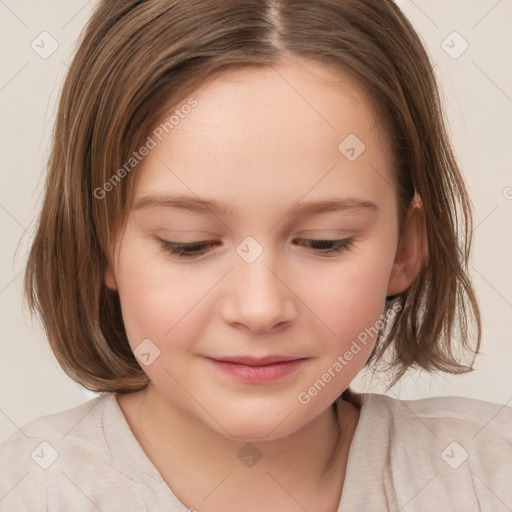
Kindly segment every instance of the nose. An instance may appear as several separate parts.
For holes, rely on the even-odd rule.
[[[233,326],[243,326],[256,333],[261,333],[281,329],[292,322],[296,318],[295,296],[283,273],[279,271],[275,264],[275,259],[266,256],[264,252],[256,261],[249,263],[242,261],[237,264],[228,278],[227,289],[222,310],[224,321]]]

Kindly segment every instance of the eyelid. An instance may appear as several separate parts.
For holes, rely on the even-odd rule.
[[[167,241],[157,237],[157,239],[160,243],[162,251],[174,255],[176,254],[178,258],[190,260],[199,258],[205,254],[204,250],[197,252],[186,252],[186,249],[195,248],[206,248],[222,244],[217,241],[204,240],[191,242],[179,242]],[[338,255],[351,249],[354,244],[354,237],[350,237],[342,239],[314,239],[298,238],[294,240],[301,240],[313,244],[334,244],[334,247],[328,249],[324,248],[317,248],[311,247],[312,251],[319,255]]]

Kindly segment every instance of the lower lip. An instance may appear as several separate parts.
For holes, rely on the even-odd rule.
[[[241,382],[257,384],[260,383],[268,383],[275,382],[296,371],[305,361],[305,359],[301,359],[259,366],[252,366],[216,360],[207,358],[216,368],[233,378]]]

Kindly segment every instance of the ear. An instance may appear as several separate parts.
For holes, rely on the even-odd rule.
[[[111,251],[107,258],[107,261],[104,268],[104,281],[106,286],[110,289],[114,291],[118,291],[118,286],[116,280],[115,275],[112,264],[111,265],[113,251]]]
[[[106,268],[105,266],[104,277],[105,285],[110,289],[117,292],[118,288],[117,283],[115,279],[114,273],[110,264],[111,263],[107,263]]]
[[[403,292],[409,288],[420,271],[425,261],[427,254],[427,246],[424,209],[420,198],[416,193],[410,205],[406,218],[401,239],[399,242],[394,262],[388,283],[387,295],[392,296]]]

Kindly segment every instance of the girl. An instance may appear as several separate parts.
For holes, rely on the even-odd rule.
[[[0,510],[5,511],[254,511],[511,510],[512,493],[507,479],[512,472],[512,408],[467,398],[441,397],[405,401],[374,393],[355,394],[349,384],[363,368],[388,363],[391,386],[410,368],[460,373],[473,369],[458,362],[454,353],[470,349],[473,325],[476,356],[480,343],[480,315],[467,270],[471,228],[469,201],[447,137],[432,66],[416,32],[391,0],[249,1],[219,0],[102,0],[87,27],[64,85],[57,117],[44,201],[27,267],[25,286],[29,306],[40,314],[55,356],[72,379],[102,395],[76,408],[36,420],[8,439],[0,449]]]

